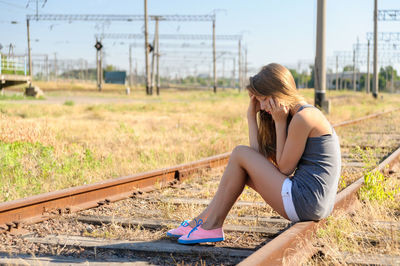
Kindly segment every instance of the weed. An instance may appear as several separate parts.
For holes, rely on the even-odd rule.
[[[68,100],[64,102],[64,105],[69,106],[74,106],[75,105],[74,101]]]
[[[342,175],[340,178],[338,187],[338,191],[340,191],[347,187],[346,177]]]
[[[381,172],[377,171],[372,171],[364,174],[364,185],[360,190],[359,195],[362,200],[376,201],[381,202],[389,200],[389,201],[393,201],[396,194],[400,192],[400,187],[392,188],[387,188],[385,184],[385,176]]]
[[[376,166],[378,162],[378,158],[374,155],[379,151],[368,148],[367,148],[364,150],[358,146],[353,149],[352,154],[353,158],[354,158],[359,161],[362,161],[364,164],[363,168],[367,171],[371,170],[372,169]]]

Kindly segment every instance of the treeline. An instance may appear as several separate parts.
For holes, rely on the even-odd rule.
[[[161,76],[160,79],[162,85],[168,85],[175,84],[187,86],[192,86],[211,87],[213,84],[213,76],[203,75],[180,77],[165,77]],[[379,91],[391,91],[392,85],[392,80],[394,80],[393,86],[395,87],[396,81],[400,81],[397,71],[391,66],[384,67],[381,67],[379,73]],[[289,69],[293,76],[298,88],[314,88],[314,65],[309,65],[309,71],[298,72],[296,69]],[[66,71],[57,75],[57,78],[85,80],[91,80],[95,81],[97,78],[97,71],[94,67],[89,69],[77,69]],[[342,75],[342,71],[338,73],[339,79],[342,88],[353,89],[353,85],[352,74],[350,78],[348,73],[353,73],[353,65],[348,65],[343,68],[343,72],[347,73],[347,77]],[[238,80],[224,77],[218,77],[218,87],[233,88],[238,87]],[[356,82],[356,90],[365,90],[367,79],[366,73],[362,73],[356,68],[357,77]],[[145,84],[145,79],[143,75],[134,75],[133,79],[135,84]],[[103,71],[117,71],[116,67],[108,64]],[[41,79],[45,80],[46,76],[42,73],[35,74],[35,79]],[[372,89],[373,75],[371,70],[370,77],[370,87]],[[335,72],[328,68],[327,75],[335,75]],[[54,79],[54,73],[50,72],[49,76]],[[335,87],[336,79],[334,78],[332,82]],[[126,79],[130,79],[128,75]]]

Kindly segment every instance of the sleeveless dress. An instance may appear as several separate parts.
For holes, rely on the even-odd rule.
[[[332,211],[334,206],[341,170],[341,156],[339,139],[332,126],[332,133],[317,137],[308,137],[303,153],[292,178],[292,186],[291,190],[294,207],[298,216],[301,221],[314,220],[319,220],[328,216]],[[316,108],[312,105],[307,104],[300,107],[298,112],[305,108],[311,107]]]

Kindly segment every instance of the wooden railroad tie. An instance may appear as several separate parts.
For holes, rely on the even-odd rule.
[[[124,227],[128,227],[141,226],[148,229],[160,229],[164,228],[166,229],[170,227],[179,225],[179,222],[170,220],[160,220],[152,219],[134,218],[112,217],[106,216],[78,216],[77,221],[85,223],[93,224],[98,225],[115,223]],[[273,236],[277,235],[281,232],[289,227],[289,223],[286,224],[286,226],[281,223],[274,224],[270,224],[268,227],[264,226],[255,226],[233,225],[228,224],[223,227],[225,232],[257,233],[264,234],[269,236]],[[270,221],[275,219],[267,219]]]
[[[45,237],[34,237],[30,236],[24,237],[25,240],[34,243],[58,246],[69,246],[85,248],[108,249],[125,251],[129,251],[149,253],[186,254],[192,255],[197,254],[205,256],[213,256],[248,257],[255,251],[251,249],[228,248],[216,247],[212,245],[198,245],[194,246],[188,245],[183,245],[167,240],[149,241],[151,242],[141,241],[111,240],[98,238],[62,235],[49,235]]]

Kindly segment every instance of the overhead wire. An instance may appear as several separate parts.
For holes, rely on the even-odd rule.
[[[11,6],[15,8],[24,9],[24,10],[28,9],[34,11],[35,9],[27,7],[22,6],[12,3],[8,2],[4,0],[0,0],[0,3]]]

